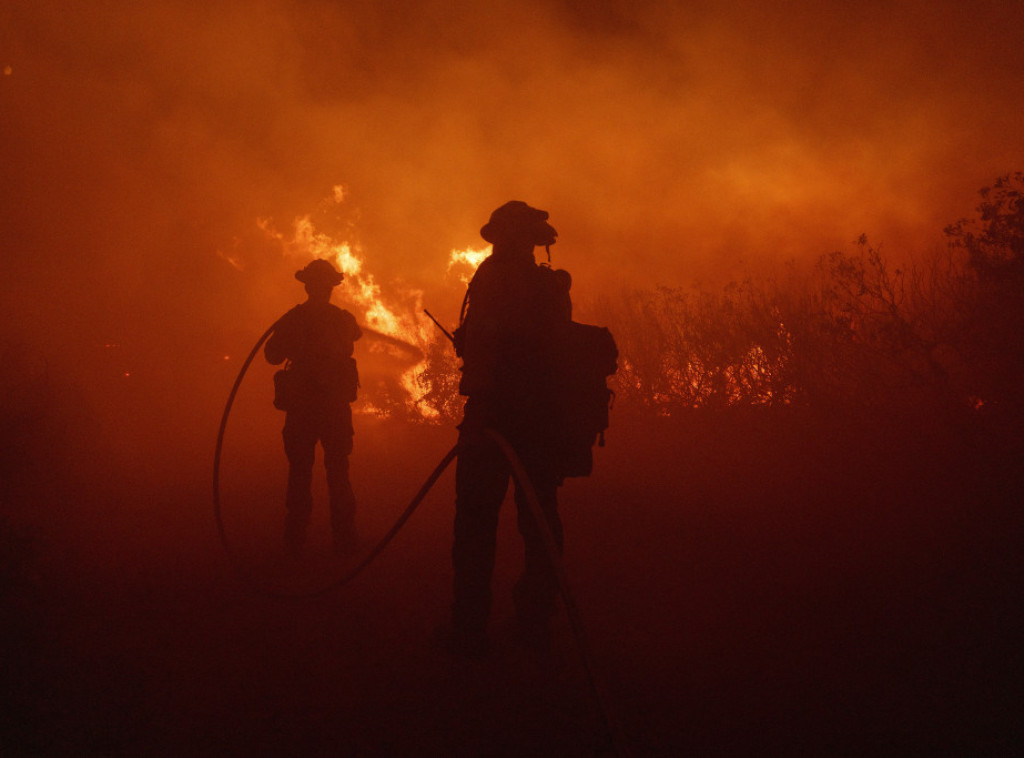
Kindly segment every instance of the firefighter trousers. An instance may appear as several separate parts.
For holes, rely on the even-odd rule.
[[[512,472],[506,457],[492,440],[475,439],[466,443],[458,457],[456,469],[456,508],[452,557],[454,573],[453,623],[456,628],[469,633],[481,633],[486,627],[492,601],[491,582],[495,561],[499,511],[507,491]],[[523,571],[514,589],[514,599],[517,619],[522,625],[545,626],[557,610],[557,579],[538,526],[521,487],[517,483],[514,498],[517,510],[517,525],[524,542],[525,562]],[[563,543],[562,525],[557,510],[558,478],[549,472],[550,463],[543,444],[520,440],[513,444],[529,476],[548,526],[560,551]]]
[[[314,409],[288,412],[282,434],[289,467],[286,501],[285,540],[291,549],[298,550],[304,543],[312,511],[312,474],[317,441],[323,446],[332,531],[336,546],[353,538],[356,503],[349,477],[349,458],[353,445],[353,431],[350,406],[345,404],[325,411]]]

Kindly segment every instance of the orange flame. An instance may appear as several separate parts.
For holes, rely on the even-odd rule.
[[[452,250],[450,254],[447,269],[449,276],[455,270],[456,275],[463,284],[468,284],[473,274],[482,261],[491,254],[492,246],[487,246],[482,248],[467,247],[461,250]]]
[[[285,254],[307,260],[319,258],[330,260],[345,275],[347,307],[351,308],[364,328],[411,347],[418,359],[398,376],[398,385],[406,395],[404,402],[409,411],[420,418],[428,420],[439,418],[438,411],[420,401],[431,391],[425,375],[426,357],[430,347],[438,338],[431,325],[418,317],[423,309],[423,294],[421,290],[389,285],[387,293],[368,268],[366,255],[358,243],[337,240],[317,230],[310,216],[305,215],[294,219],[290,236],[277,231],[270,219],[258,219],[257,224],[264,233],[280,242]],[[458,269],[460,281],[467,282],[476,267],[489,253],[489,249],[453,251],[447,270]],[[370,398],[363,398],[355,408],[359,412],[381,416],[389,413]],[[342,185],[336,185],[326,204],[338,204],[345,200],[345,191]]]

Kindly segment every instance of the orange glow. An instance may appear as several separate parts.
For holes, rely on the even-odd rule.
[[[481,248],[469,247],[464,249],[451,251],[447,266],[447,273],[456,275],[461,282],[468,284],[473,274],[482,261],[491,253],[492,249],[490,245]]]
[[[236,255],[225,252],[221,250],[218,250],[216,255],[226,261],[234,268],[239,271],[244,270],[244,265],[241,259]]]
[[[404,404],[408,412],[424,420],[436,420],[439,416],[437,410],[419,401],[430,391],[430,382],[425,378],[426,355],[437,338],[433,325],[419,316],[423,310],[423,291],[392,283],[385,289],[378,281],[367,262],[369,257],[358,244],[336,239],[318,230],[308,214],[294,219],[290,237],[278,231],[270,219],[259,219],[256,224],[265,234],[281,243],[286,256],[297,259],[302,265],[311,258],[329,259],[345,276],[345,280],[335,295],[340,305],[352,311],[361,325],[368,329],[369,350],[388,352],[404,349],[407,364],[397,377],[397,384],[405,394]],[[361,398],[354,406],[355,411],[368,415],[383,416],[390,415],[365,388]],[[457,261],[453,251],[453,264],[459,263],[463,269],[474,268],[484,256],[467,249]],[[340,204],[346,199],[343,185],[335,185],[331,196],[324,201],[325,205]],[[381,343],[377,334],[389,338],[387,342]],[[410,363],[407,357],[414,353],[417,357]]]
[[[876,753],[943,745],[968,755],[1019,741],[1020,629],[1013,623],[1024,521],[1024,256],[972,270],[973,246],[950,250],[943,228],[975,213],[981,187],[1024,167],[1024,1],[619,0],[86,2],[0,1],[0,315],[0,478],[0,591],[4,608],[5,753],[185,754],[215,740],[221,753],[563,754],[608,748],[561,604],[549,655],[521,646],[510,595],[522,564],[512,492],[503,508],[496,563],[493,661],[451,662],[429,639],[450,612],[455,477],[450,469],[380,559],[345,591],[290,605],[251,595],[231,573],[209,519],[214,437],[227,409],[222,478],[225,516],[256,578],[317,586],[351,570],[378,542],[457,437],[459,361],[442,330],[455,331],[467,283],[490,251],[479,232],[494,210],[512,199],[546,210],[558,235],[549,263],[572,274],[573,318],[610,329],[620,352],[605,448],[595,451],[594,476],[560,489],[568,571],[635,755]],[[324,454],[315,457],[311,554],[295,562],[281,548],[287,464],[271,366],[252,346],[272,323],[305,297],[295,270],[327,258],[346,275],[332,298],[362,325],[351,469],[362,545],[345,557],[331,554]],[[874,259],[850,243],[864,233],[883,251]]]

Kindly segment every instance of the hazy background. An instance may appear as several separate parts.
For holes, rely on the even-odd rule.
[[[241,361],[269,323],[303,296],[292,273],[305,264],[259,226],[290,236],[295,218],[309,215],[333,239],[358,245],[386,300],[420,289],[426,306],[452,324],[463,292],[446,274],[450,250],[482,244],[477,232],[495,206],[516,198],[547,210],[560,234],[553,261],[571,271],[581,319],[599,293],[766,275],[788,260],[810,261],[865,234],[897,263],[942,247],[942,227],[974,210],[978,188],[1024,165],[1024,6],[1018,2],[477,2],[7,2],[0,9],[0,304],[5,426],[3,521],[5,632],[9,744],[42,753],[143,753],[155,748],[333,752],[339,743],[403,754],[479,752],[503,743],[526,753],[588,751],[594,726],[566,630],[560,630],[561,680],[507,655],[483,677],[427,652],[426,634],[446,610],[452,485],[445,479],[429,509],[350,593],[295,607],[254,600],[233,578],[214,532],[208,488],[217,422]],[[572,576],[624,720],[640,754],[709,750],[874,753],[889,747],[1006,752],[1021,673],[1018,630],[1007,618],[1020,605],[1018,459],[973,427],[930,436],[926,428],[867,420],[838,430],[834,418],[731,417],[638,422],[619,410],[593,479],[572,481],[563,493]],[[275,545],[285,467],[267,365],[257,361],[241,392],[226,443],[225,508],[234,535]],[[358,416],[352,471],[367,535],[380,535],[454,439],[452,428],[408,425]],[[497,589],[505,611],[520,549],[506,511]]]
[[[120,342],[128,321],[155,337],[177,329],[202,332],[254,329],[297,295],[291,272],[262,242],[255,220],[268,217],[284,230],[296,216],[313,212],[336,184],[348,188],[338,225],[361,243],[379,282],[402,280],[428,290],[439,281],[450,249],[480,243],[477,231],[494,207],[514,197],[549,210],[561,235],[555,261],[573,271],[579,290],[733,276],[739,264],[772,263],[843,247],[863,231],[894,256],[938,244],[942,226],[972,211],[977,188],[1024,162],[1019,94],[1024,84],[1024,9],[1016,2],[857,2],[834,7],[815,3],[420,2],[5,3],[0,41],[5,309],[71,334],[72,338]],[[217,251],[234,256],[244,270],[232,268]]]

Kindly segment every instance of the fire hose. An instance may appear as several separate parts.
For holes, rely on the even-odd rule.
[[[484,431],[491,438],[505,456],[517,485],[522,489],[531,514],[539,529],[546,554],[552,567],[591,692],[615,754],[621,756],[629,755],[624,733],[614,714],[608,690],[597,673],[585,628],[569,584],[559,548],[549,526],[529,477],[517,453],[504,436],[491,428]],[[309,599],[325,595],[351,582],[380,554],[405,524],[459,452],[462,443],[455,444],[441,460],[391,528],[366,555],[361,561],[341,577],[320,588],[302,593],[278,592],[265,587],[243,569],[229,542],[223,519],[220,498],[220,466],[225,432],[233,403],[245,375],[260,348],[273,332],[279,321],[271,325],[258,340],[241,367],[229,394],[220,423],[215,450],[213,477],[213,499],[215,519],[221,543],[232,565],[249,587],[266,596],[282,599]]]
[[[601,678],[597,675],[584,625],[570,588],[559,548],[549,526],[529,477],[518,455],[504,436],[492,429],[485,429],[486,433],[491,437],[505,456],[518,486],[523,490],[532,516],[539,529],[548,559],[554,572],[573,635],[599,712],[616,755],[627,757],[629,753],[623,730],[615,717],[608,691]]]
[[[330,593],[355,579],[383,550],[404,525],[457,454],[459,445],[453,446],[434,470],[392,527],[365,556],[362,560],[344,575],[322,587],[305,592],[281,592],[264,586],[245,570],[235,554],[228,539],[222,513],[220,497],[220,465],[223,449],[223,441],[232,406],[243,379],[259,350],[280,321],[272,324],[258,340],[243,364],[229,394],[220,424],[215,451],[213,479],[213,498],[215,518],[221,543],[233,567],[249,587],[261,595],[282,599],[310,599]]]

